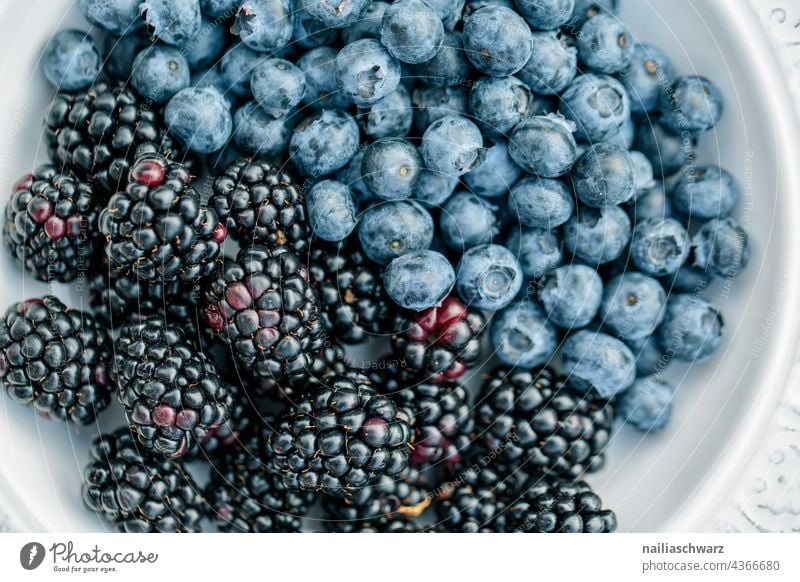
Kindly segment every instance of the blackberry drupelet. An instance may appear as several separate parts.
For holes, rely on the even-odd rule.
[[[108,377],[108,370],[111,360],[112,343],[107,331],[97,323],[91,315],[67,307],[54,296],[46,296],[40,299],[32,299],[14,304],[8,309],[0,322],[0,377],[11,399],[19,403],[33,406],[36,411],[45,416],[61,419],[79,425],[86,425],[94,421],[98,413],[110,405],[111,389]]]
[[[124,188],[129,169],[135,160],[146,154],[161,154],[179,161],[189,162],[183,149],[174,142],[168,133],[160,111],[151,103],[141,99],[123,83],[101,81],[85,92],[57,94],[49,107],[45,122],[45,138],[53,164],[63,171],[71,171],[94,184],[98,191],[108,196]]]
[[[403,312],[395,316],[392,327],[395,332],[391,338],[394,351],[405,358],[409,370],[419,373],[433,382],[443,382],[461,377],[479,358],[481,349],[480,336],[486,326],[486,320],[478,310],[468,308],[457,298],[452,295],[442,302],[441,306],[427,309],[419,313]]]
[[[271,457],[274,469],[281,473],[287,487],[313,491],[320,491],[341,497],[350,496],[359,489],[376,481],[382,475],[397,476],[408,466],[410,428],[398,413],[397,407],[391,399],[378,393],[367,377],[355,372],[350,372],[344,375],[329,377],[308,396],[299,401],[294,411],[282,418],[276,431],[270,437],[268,453]]]
[[[253,245],[240,250],[236,260],[227,260],[210,280],[204,294],[203,318],[217,339],[230,347],[237,363],[257,377],[272,379],[280,383],[292,376],[307,374],[323,344],[323,331],[316,295],[309,283],[307,269],[296,255],[280,247],[272,250],[262,245]]]
[[[391,312],[387,296],[384,290],[381,273],[376,264],[369,260],[356,241],[348,244],[319,244],[312,249],[309,255],[309,269],[311,280],[315,286],[320,302],[324,324],[327,331],[343,342],[350,344],[357,344],[367,341],[370,337],[386,333]]]
[[[241,159],[228,166],[223,173],[214,180],[213,192],[208,205],[215,210],[228,229],[232,237],[243,244],[263,243],[269,246],[285,246],[300,256],[307,251],[309,236],[303,197],[289,174],[264,161]]]
[[[151,155],[138,159],[131,169],[126,189],[113,195],[100,215],[99,226],[107,240],[106,253],[113,269],[131,272],[142,281],[153,282],[178,280],[193,285],[211,273],[217,266],[215,260],[220,253],[221,245],[227,237],[227,228],[219,221],[215,211],[202,206],[200,195],[190,184],[192,177],[188,168],[161,156]]]
[[[14,185],[11,197],[5,208],[5,218],[3,228],[3,239],[6,246],[19,263],[39,280],[67,282],[83,276],[90,266],[101,246],[96,227],[99,205],[91,187],[70,173],[60,173],[53,165],[42,165],[32,174],[26,175]]]
[[[476,421],[486,449],[499,451],[499,458],[508,463],[522,463],[527,470],[537,469],[555,476],[574,479],[587,472],[597,471],[604,465],[604,450],[609,440],[614,416],[612,408],[607,401],[584,395],[563,381],[556,381],[551,371],[545,368],[537,371],[511,370],[502,367],[494,370],[484,384],[476,414]]]
[[[141,449],[127,427],[122,427],[110,434],[98,435],[92,445],[90,462],[84,471],[83,498],[87,507],[96,512],[123,532],[136,533],[165,532],[198,532],[203,514],[203,500],[197,485],[181,464],[159,458]]]
[[[228,386],[220,380],[213,364],[187,338],[181,327],[157,318],[125,327],[116,342],[114,360],[110,374],[119,387],[119,396],[132,430],[144,447],[168,458],[184,456],[197,442],[202,442],[228,419],[232,400]]]

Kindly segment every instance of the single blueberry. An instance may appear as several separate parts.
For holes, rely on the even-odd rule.
[[[631,387],[616,398],[615,402],[618,417],[628,424],[640,431],[648,433],[654,433],[663,430],[671,418],[674,389],[670,384],[654,378],[644,378],[636,381]]]
[[[516,10],[513,0],[466,0],[463,10],[463,21],[467,20],[478,10],[487,6],[501,6],[512,10]]]
[[[219,71],[227,86],[227,90],[239,97],[249,97],[251,93],[250,83],[253,72],[263,59],[264,55],[253,50],[242,43],[237,43],[226,51],[219,63]]]
[[[628,208],[630,217],[635,224],[641,220],[652,218],[660,219],[673,217],[672,205],[665,191],[664,185],[660,182],[638,194],[634,201],[630,203]]]
[[[410,132],[414,113],[409,92],[403,85],[399,84],[396,90],[372,105],[358,110],[357,120],[364,134],[374,140],[389,137],[405,137]]]
[[[307,12],[309,11],[298,7],[302,2],[295,0],[295,7],[294,22],[291,45],[297,48],[307,49],[305,50],[316,48],[321,46],[337,44],[341,30],[336,28],[330,28]]]
[[[63,30],[56,33],[47,43],[42,58],[42,65],[46,79],[58,90],[67,92],[80,90],[89,87],[95,80],[99,73],[101,65],[100,56],[93,38],[86,33],[76,30]]]
[[[470,248],[463,255],[458,265],[456,286],[461,299],[470,306],[478,309],[497,310],[506,306],[518,295],[523,283],[522,270],[515,256],[506,248],[498,245],[488,244]]]
[[[575,126],[559,115],[551,115],[530,117],[517,125],[511,134],[509,142],[509,154],[516,163],[529,172],[544,178],[556,178],[569,172],[578,157],[577,145],[573,134]]]
[[[227,38],[224,26],[219,23],[202,18],[201,27],[197,36],[189,40],[182,49],[191,71],[206,69],[216,64],[224,52],[227,46]]]
[[[291,0],[244,0],[240,5],[231,30],[233,34],[238,36],[245,45],[259,52],[273,52],[287,45],[292,37],[294,21],[294,13]]]
[[[454,194],[447,199],[443,206],[439,221],[441,234],[444,242],[449,248],[461,252],[471,247],[490,243],[497,234],[496,219],[496,207],[473,193],[461,191]]]
[[[631,62],[620,75],[619,79],[629,94],[631,110],[634,113],[654,112],[657,108],[660,93],[671,84],[674,72],[671,62],[665,53],[655,46],[638,42],[634,48]]]
[[[575,48],[567,43],[564,38],[555,32],[536,32],[532,34],[533,46],[531,57],[517,75],[523,82],[529,85],[532,90],[541,95],[558,95],[570,84],[577,74],[577,52]]]
[[[715,165],[706,165],[702,166],[688,166],[673,187],[670,198],[674,206],[684,215],[692,218],[705,220],[724,217],[728,215],[736,203],[740,195],[740,188],[735,178],[726,170]]]
[[[604,74],[615,74],[620,72],[630,65],[635,45],[632,34],[619,19],[606,13],[600,13],[588,20],[581,28],[576,38],[576,45],[580,61],[590,70]]]
[[[253,70],[250,82],[251,91],[258,104],[268,113],[274,117],[281,117],[301,103],[306,91],[305,75],[295,64],[283,59],[274,58],[260,62]]]
[[[425,169],[421,172],[413,193],[411,197],[418,201],[425,206],[436,207],[440,207],[454,192],[459,183],[458,177],[449,176]]]
[[[309,223],[314,233],[321,239],[334,242],[343,240],[350,235],[355,228],[358,221],[356,207],[351,189],[346,185],[334,180],[323,180],[314,184],[305,197],[305,201]]]
[[[465,5],[465,0],[425,0],[441,19],[447,31],[453,31],[460,22]]]
[[[556,30],[570,20],[575,6],[575,0],[513,0],[518,11],[525,19],[532,28],[545,31],[549,31]]]
[[[567,29],[576,33],[585,22],[589,19],[600,13],[605,13],[614,15],[618,14],[618,8],[619,0],[575,0],[575,3],[572,16],[567,25]]]
[[[412,91],[412,105],[414,113],[414,125],[420,132],[424,132],[432,123],[444,117],[468,113],[468,91],[463,87],[418,87]]]
[[[394,57],[405,63],[412,64],[422,63],[433,58],[440,51],[444,37],[444,28],[442,20],[429,4],[422,0],[396,0],[387,7],[383,16],[380,32],[380,41]]]
[[[704,270],[688,265],[684,265],[675,273],[662,278],[662,282],[665,288],[672,292],[691,293],[700,293],[707,288],[713,278],[710,273]]]
[[[441,48],[434,57],[422,63],[417,64],[415,70],[417,78],[422,82],[431,86],[456,86],[467,82],[474,75],[474,70],[463,49],[462,36],[460,32],[446,32]]]
[[[626,343],[636,358],[636,369],[637,377],[645,377],[660,373],[665,369],[669,362],[669,358],[665,354],[656,337],[654,335],[638,340],[628,339]]]
[[[388,266],[384,274],[384,286],[388,294],[397,304],[406,309],[421,311],[434,307],[439,306],[450,293],[455,283],[455,275],[452,266],[445,256],[435,251],[426,250],[406,254],[394,259]]]
[[[512,160],[508,153],[508,143],[499,139],[492,146],[487,149],[484,161],[464,176],[464,181],[474,193],[487,198],[493,198],[505,195],[514,184],[519,180],[523,173],[523,169]]]
[[[322,110],[306,118],[297,125],[290,140],[289,149],[293,161],[303,174],[320,177],[331,173],[345,166],[355,153],[359,144],[359,134],[358,127],[353,117],[346,112],[337,110]]]
[[[247,154],[270,158],[284,154],[292,132],[294,119],[290,117],[282,117],[276,118],[258,105],[254,100],[240,107],[234,115],[234,129],[233,138],[239,149]]]
[[[200,0],[201,9],[204,14],[211,18],[228,17],[232,17],[236,12],[241,0]]]
[[[511,189],[509,196],[509,205],[512,211],[523,225],[533,227],[548,229],[557,227],[569,220],[575,207],[572,194],[562,181],[531,176],[518,181]]]
[[[339,51],[336,60],[336,68],[339,88],[350,100],[358,106],[366,106],[371,105],[393,92],[397,87],[400,81],[400,65],[376,39],[362,39],[347,45]]]
[[[234,108],[238,101],[237,96],[230,91],[227,83],[219,69],[219,67],[215,66],[203,71],[199,71],[191,76],[191,86],[201,88],[210,88],[216,90],[223,98],[230,109]]]
[[[366,186],[378,197],[387,200],[401,199],[410,197],[415,187],[423,167],[422,159],[416,147],[410,142],[401,138],[384,138],[369,144],[366,148],[362,163],[362,178]]]
[[[164,112],[164,118],[171,133],[192,151],[204,154],[216,152],[225,146],[232,134],[233,122],[228,106],[222,96],[216,89],[189,87],[178,92],[168,103]]]
[[[516,228],[511,230],[505,245],[518,259],[526,278],[533,280],[539,279],[547,274],[562,264],[564,258],[561,239],[557,229],[552,230],[536,228]]]
[[[533,44],[531,30],[523,18],[512,9],[496,5],[488,5],[475,11],[464,24],[462,40],[467,56],[476,68],[486,74],[499,77],[512,75],[521,69],[530,58]]]
[[[634,176],[636,196],[653,188],[656,184],[653,167],[648,158],[641,152],[634,150],[630,150],[630,146],[624,148],[627,150],[634,168]]]
[[[626,212],[616,205],[598,209],[583,207],[579,209],[577,215],[570,219],[564,226],[563,233],[565,244],[570,253],[592,265],[596,265],[608,263],[622,256],[628,244],[631,240],[631,222]]]
[[[630,255],[631,259],[638,269],[644,273],[654,276],[662,276],[674,273],[685,263],[689,253],[689,244],[686,229],[677,220],[670,218],[651,218],[638,221],[633,232],[630,249]]]
[[[714,276],[722,278],[732,278],[738,276],[747,266],[750,256],[749,238],[747,232],[743,227],[730,217],[708,220],[692,238],[693,265],[710,273]]]
[[[628,94],[622,85],[613,77],[588,73],[576,77],[561,95],[561,113],[576,124],[576,138],[590,143],[606,141],[609,137],[614,136],[630,117],[630,104]]]
[[[182,51],[174,47],[155,44],[146,48],[136,56],[132,65],[131,84],[139,94],[156,103],[166,103],[179,91],[189,86],[191,82],[190,67]]]
[[[119,36],[135,30],[142,26],[139,16],[139,6],[142,0],[80,0],[80,10],[90,23],[97,26],[114,35]]]
[[[351,25],[342,30],[342,39],[345,45],[364,38],[371,38],[380,40],[380,29],[384,13],[389,3],[379,0],[373,0],[369,5],[363,15]]]
[[[605,286],[600,312],[603,324],[622,340],[640,340],[651,336],[663,319],[667,296],[658,280],[636,272],[629,272],[615,276]]]
[[[514,76],[506,77],[483,77],[477,80],[470,91],[470,108],[473,115],[483,130],[485,135],[496,138],[506,138],[508,133],[520,122],[532,114],[532,104],[534,96],[529,87]]]
[[[434,222],[427,210],[414,201],[401,200],[380,203],[373,205],[364,212],[357,228],[358,237],[364,251],[370,259],[380,264],[386,264],[399,256],[428,249],[433,239],[434,231]]]
[[[296,64],[304,73],[307,87],[302,103],[313,109],[347,109],[350,105],[350,99],[339,90],[336,68],[336,58],[338,54],[337,50],[328,46],[321,46],[307,52],[297,60]]]
[[[461,176],[480,164],[486,156],[481,133],[476,125],[464,117],[458,116],[446,116],[432,123],[425,131],[422,137],[421,152],[423,158],[428,169],[452,176]]]
[[[563,343],[561,353],[564,371],[570,384],[586,392],[593,390],[602,398],[607,399],[626,390],[634,383],[636,375],[635,359],[630,349],[622,342],[604,333],[582,330],[571,334]]]
[[[140,13],[153,37],[171,45],[184,46],[199,33],[202,23],[199,0],[142,0],[140,7]]]
[[[723,99],[718,87],[703,76],[687,75],[676,78],[669,90],[659,94],[659,109],[662,115],[661,122],[676,134],[688,133],[695,136],[708,131],[715,127],[723,114]]]
[[[370,4],[370,0],[302,0],[304,9],[312,16],[331,28],[344,28],[359,21],[367,10]]]
[[[364,154],[364,149],[359,149],[345,166],[336,173],[336,179],[351,188],[356,202],[360,206],[378,199],[375,196],[363,182],[361,172],[361,166]]]
[[[145,36],[134,31],[119,37],[107,34],[101,43],[103,58],[102,70],[115,80],[129,82],[133,61],[138,53],[146,47],[154,44]]]
[[[631,199],[636,192],[635,173],[632,160],[627,150],[620,146],[608,143],[598,143],[588,147],[575,165],[571,177],[573,188],[579,200],[586,205],[595,208],[600,208],[612,205],[618,205]]]
[[[717,307],[695,294],[673,294],[669,298],[664,319],[657,333],[660,345],[670,357],[687,362],[699,362],[707,359],[716,351],[722,341],[723,321]]]
[[[635,147],[645,155],[652,164],[656,178],[661,180],[672,175],[694,159],[694,147],[696,143],[696,139],[690,136],[678,136],[663,127],[658,121],[654,123],[642,123],[637,128],[635,140]]]
[[[558,347],[558,336],[543,310],[535,303],[528,301],[518,301],[512,303],[497,314],[492,321],[490,331],[490,339],[495,356],[504,364],[512,367],[529,368],[538,367],[547,364]]]
[[[552,323],[557,326],[564,329],[575,329],[583,327],[589,324],[597,314],[600,307],[603,295],[603,285],[602,280],[596,270],[585,265],[573,263],[555,268],[541,279],[538,288],[537,297]]]

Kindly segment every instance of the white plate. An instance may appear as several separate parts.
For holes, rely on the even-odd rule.
[[[726,323],[726,338],[716,358],[690,370],[673,364],[669,374],[678,386],[673,422],[662,435],[643,437],[624,428],[615,436],[605,470],[590,478],[608,505],[617,511],[622,531],[695,530],[714,511],[752,454],[783,390],[797,341],[800,238],[798,203],[800,184],[796,167],[800,154],[798,125],[781,71],[772,54],[770,45],[744,0],[623,0],[623,18],[640,40],[659,45],[671,56],[679,72],[703,74],[718,83],[726,98],[726,113],[718,131],[702,138],[698,161],[722,164],[738,177],[746,191],[736,214],[749,228],[754,249],[750,267],[722,297],[719,285],[707,295],[720,304]],[[0,520],[3,513],[10,514],[15,527],[29,530],[95,531],[108,529],[104,523],[82,507],[79,495],[82,469],[87,459],[88,444],[99,427],[77,429],[41,419],[2,396],[0,404]],[[41,118],[52,95],[36,63],[42,47],[53,31],[70,26],[86,28],[73,2],[65,0],[4,1],[0,6],[0,76],[3,86],[0,108],[0,206],[5,206],[12,181],[46,158],[41,143]],[[27,279],[4,252],[0,254],[0,306],[47,292],[47,285]],[[110,429],[124,422],[117,408],[101,415],[102,426]],[[51,291],[79,306],[80,296],[72,289],[60,286]]]

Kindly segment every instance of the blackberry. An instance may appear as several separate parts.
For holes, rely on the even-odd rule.
[[[403,312],[396,315],[393,324],[394,333],[391,338],[394,351],[404,357],[410,370],[425,376],[432,382],[442,382],[459,378],[479,359],[481,350],[480,335],[486,326],[486,319],[479,311],[468,308],[453,295],[443,301],[441,306],[428,309],[418,313]]]
[[[350,344],[358,344],[366,341],[372,336],[380,335],[386,332],[390,314],[388,298],[384,290],[380,271],[375,264],[368,259],[356,242],[342,245],[322,244],[314,247],[309,254],[309,269],[311,280],[315,285],[320,302],[324,324],[327,331],[343,342]]]
[[[265,425],[262,430],[247,437],[211,467],[211,479],[206,491],[206,497],[211,508],[215,523],[221,532],[300,532],[301,517],[307,513],[314,499],[314,493],[287,488],[280,475],[271,472],[268,463],[262,460],[270,428]]]
[[[351,371],[345,375],[329,377],[308,396],[298,401],[296,410],[282,418],[276,431],[270,437],[269,450],[275,470],[281,473],[287,487],[315,491],[321,491],[338,496],[349,496],[359,489],[374,482],[382,475],[395,476],[400,474],[408,465],[410,428],[399,416],[397,407],[390,398],[379,394],[367,377]]]
[[[98,413],[109,405],[111,398],[108,370],[111,359],[111,340],[106,330],[97,323],[91,315],[67,307],[53,295],[12,304],[0,322],[0,378],[12,400],[24,404],[31,404],[37,412],[48,417],[58,418],[79,425],[86,425],[94,421]]]
[[[511,370],[502,367],[494,370],[486,380],[480,396],[481,402],[476,411],[476,420],[486,448],[497,452],[504,462],[523,463],[527,469],[536,469],[561,477],[574,479],[587,472],[597,471],[604,465],[604,450],[609,440],[614,416],[611,406],[605,401],[584,394],[562,381],[556,381],[548,368],[535,371]]]
[[[114,194],[100,215],[99,226],[107,241],[106,253],[113,269],[131,272],[141,280],[150,282],[179,280],[188,284],[196,284],[198,280],[210,274],[217,265],[215,260],[227,235],[227,229],[218,219],[215,211],[202,207],[200,195],[190,184],[192,177],[187,167],[156,155],[139,158],[131,169],[126,190]]]
[[[433,526],[433,531],[455,533],[503,533],[508,530],[504,514],[505,502],[496,489],[495,484],[485,475],[480,467],[475,467],[459,475],[455,481],[439,488],[439,499],[436,504],[436,512],[439,519]]]
[[[205,321],[217,339],[230,346],[237,364],[261,378],[271,378],[280,383],[290,376],[306,374],[323,344],[323,330],[319,316],[316,295],[309,283],[307,270],[296,255],[281,248],[272,250],[262,245],[254,245],[241,249],[236,259],[225,261],[205,289],[203,313]]]
[[[337,342],[329,340],[315,356],[313,364],[307,370],[307,375],[291,376],[279,384],[272,378],[260,378],[257,385],[260,393],[265,395],[287,400],[293,400],[307,394],[309,390],[321,383],[326,376],[344,374],[348,369],[345,351]]]
[[[198,441],[195,446],[187,454],[187,458],[191,459],[198,458],[216,458],[240,445],[240,439],[251,431],[251,427],[262,421],[254,403],[242,388],[233,383],[225,382],[224,387],[230,395],[229,417],[221,424],[215,428],[210,429],[204,438]]]
[[[92,444],[90,462],[84,471],[83,496],[85,504],[123,532],[136,533],[165,532],[199,532],[203,506],[203,500],[192,478],[179,463],[161,459],[140,449],[127,427],[123,427],[110,434],[98,435]]]
[[[23,177],[14,185],[11,197],[5,209],[5,219],[3,227],[3,239],[6,246],[19,263],[39,280],[67,282],[81,277],[91,264],[102,245],[95,228],[100,206],[90,186],[69,173],[61,174],[53,165],[42,165],[34,173]]]
[[[123,188],[130,168],[134,161],[146,154],[161,154],[179,161],[190,161],[168,134],[160,110],[153,108],[153,104],[142,100],[122,82],[109,82],[101,81],[85,92],[57,94],[49,107],[45,122],[45,138],[53,164],[62,171],[72,171],[80,177],[93,182],[93,187],[108,196]]]
[[[269,246],[285,246],[300,256],[308,249],[308,230],[303,198],[290,175],[264,161],[241,159],[228,166],[223,173],[214,180],[213,191],[209,204],[226,223],[231,236],[243,244],[263,243]]]
[[[214,366],[203,353],[198,351],[186,337],[183,328],[160,319],[149,319],[144,322],[125,327],[116,342],[114,360],[111,373],[119,388],[119,398],[125,409],[127,419],[140,442],[149,450],[157,452],[168,458],[183,456],[196,444],[204,440],[228,419],[232,398],[225,383],[220,381]]]

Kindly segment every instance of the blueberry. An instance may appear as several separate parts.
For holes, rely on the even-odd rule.
[[[197,36],[191,39],[182,49],[188,63],[191,71],[195,71],[208,68],[215,65],[226,49],[227,43],[227,38],[225,28],[221,25],[203,18],[201,21],[201,28]]]
[[[174,47],[155,44],[146,48],[135,57],[132,67],[131,85],[139,94],[156,103],[166,103],[179,91],[189,86],[191,81],[190,67],[182,51]]]
[[[632,219],[635,222],[649,218],[653,218],[660,219],[673,217],[673,212],[671,203],[666,194],[663,184],[657,182],[654,186],[640,193],[629,207],[629,212]]]
[[[709,220],[699,229],[692,239],[693,265],[721,278],[732,278],[738,276],[747,266],[750,256],[749,238],[745,229],[730,217]]]
[[[664,319],[657,333],[660,344],[668,356],[679,360],[691,362],[700,362],[711,356],[721,344],[723,321],[717,307],[695,294],[672,294],[668,301]]]
[[[695,136],[710,130],[719,122],[723,112],[723,98],[717,87],[709,80],[701,76],[687,75],[676,78],[669,90],[660,93],[659,100],[659,109],[662,115],[661,120],[664,125],[677,134],[685,132]]]
[[[470,108],[473,115],[479,122],[487,136],[506,138],[508,133],[521,121],[532,114],[531,107],[534,96],[529,87],[514,76],[506,77],[483,77],[477,80],[470,92]]]
[[[614,16],[604,13],[600,13],[588,20],[581,28],[577,36],[576,43],[579,60],[591,71],[606,74],[616,74],[625,69],[631,62],[635,46],[632,34],[619,19]]]
[[[58,32],[50,39],[45,48],[42,58],[42,66],[47,80],[60,91],[70,92],[88,88],[99,74],[101,64],[100,55],[92,37],[86,33],[76,30],[63,30]]]
[[[633,262],[641,272],[655,276],[662,276],[675,273],[686,260],[689,252],[688,236],[686,230],[677,220],[670,218],[659,219],[655,218],[640,220],[635,226],[631,242],[630,255]]]
[[[184,46],[199,33],[202,23],[199,0],[142,0],[139,11],[153,36],[170,45]]]
[[[523,179],[518,182],[511,188],[509,196],[509,205],[512,211],[523,225],[528,226],[548,229],[557,227],[569,220],[574,210],[573,195],[561,181],[531,176]]]
[[[387,137],[405,137],[410,132],[413,121],[413,110],[410,96],[407,89],[400,83],[394,91],[379,101],[365,108],[359,108],[357,119],[362,131],[370,138],[375,140]]]
[[[428,249],[433,239],[434,223],[429,213],[418,203],[407,200],[385,202],[373,205],[364,212],[357,228],[358,236],[364,251],[370,259],[380,264],[387,264],[396,257]]]
[[[664,52],[652,45],[641,43],[637,43],[634,48],[631,61],[627,68],[621,73],[619,79],[629,94],[631,110],[634,113],[653,112],[657,109],[660,92],[671,83],[674,73],[671,62]]]
[[[600,13],[617,14],[618,10],[618,0],[575,0],[575,4],[572,16],[568,23],[568,29],[576,31],[589,19]]]
[[[465,22],[463,32],[463,43],[467,56],[476,68],[486,74],[494,76],[509,76],[520,70],[530,58],[532,50],[532,39],[529,25],[513,10],[499,5],[488,5],[476,11]]]
[[[491,323],[490,338],[494,354],[503,364],[514,367],[532,368],[544,365],[550,360],[558,345],[557,334],[544,312],[538,305],[529,301],[518,301],[512,303],[497,314]]]
[[[465,22],[478,10],[487,6],[501,6],[512,10],[516,10],[513,0],[466,0],[463,10],[463,21]]]
[[[478,309],[497,310],[506,306],[518,295],[523,283],[522,270],[515,256],[506,248],[498,245],[488,244],[470,248],[463,255],[458,265],[456,286],[461,299],[471,306]]]
[[[253,72],[263,59],[263,55],[251,49],[242,43],[238,43],[227,50],[220,61],[219,70],[230,92],[239,97],[247,97],[251,95],[251,79]]]
[[[740,188],[734,177],[727,171],[715,165],[688,166],[672,189],[670,197],[675,207],[685,216],[704,220],[724,217],[728,215],[736,203],[740,195]]]
[[[688,265],[683,265],[675,274],[667,276],[663,278],[663,285],[672,292],[693,293],[699,293],[709,286],[712,278],[711,274],[704,270]]]
[[[238,102],[237,96],[228,90],[228,86],[219,69],[219,67],[215,66],[203,71],[199,71],[191,76],[191,86],[199,88],[210,88],[216,90],[224,99],[229,109],[233,108]]]
[[[463,87],[417,87],[412,94],[412,104],[414,111],[414,123],[420,132],[424,132],[431,124],[444,117],[468,113],[468,91]]]
[[[313,185],[306,195],[305,200],[309,223],[313,230],[315,235],[324,240],[334,242],[343,240],[354,230],[358,221],[356,207],[351,189],[346,185],[334,180],[323,180]]]
[[[91,24],[98,26],[110,33],[118,36],[134,30],[141,26],[139,19],[139,6],[142,0],[80,0],[80,8],[82,13]]]
[[[630,150],[628,146],[627,148],[634,170],[636,196],[653,188],[656,184],[654,177],[654,171],[652,165],[647,157],[641,152],[634,150]]]
[[[600,143],[589,146],[576,163],[571,176],[573,188],[579,200],[589,207],[600,208],[612,205],[618,205],[631,199],[636,192],[635,174],[632,160],[626,149],[620,146],[608,143]]]
[[[576,124],[576,138],[591,143],[605,141],[609,137],[615,135],[630,117],[630,104],[628,94],[622,85],[614,78],[606,75],[584,74],[575,78],[561,96],[561,113]]]
[[[270,158],[284,153],[293,129],[292,123],[293,119],[282,117],[276,118],[258,105],[254,100],[240,107],[234,115],[234,140],[239,149],[247,154]]]
[[[350,104],[349,98],[339,90],[336,69],[336,58],[339,52],[328,46],[323,46],[311,50],[298,59],[296,63],[305,75],[307,89],[302,103],[313,109],[347,109]]]
[[[293,108],[299,105],[305,95],[306,89],[305,75],[295,64],[283,59],[274,58],[260,62],[253,70],[250,82],[251,91],[258,104],[269,114],[276,118],[286,114]]]
[[[654,433],[663,430],[671,418],[674,387],[667,383],[653,378],[638,379],[631,387],[616,398],[616,408],[618,417],[641,432]]]
[[[534,280],[542,277],[563,263],[562,243],[557,229],[552,230],[536,228],[514,228],[508,236],[505,245],[518,259],[526,278]]]
[[[474,193],[487,198],[493,198],[503,196],[508,192],[512,185],[516,183],[523,174],[522,168],[513,161],[509,155],[507,142],[499,140],[487,149],[484,161],[464,176],[464,181]]]
[[[240,5],[230,32],[240,37],[243,43],[254,50],[261,52],[273,52],[287,45],[291,39],[293,31],[294,19],[293,8],[291,0],[243,0]]]
[[[577,215],[569,220],[564,227],[563,234],[566,247],[570,253],[592,265],[596,265],[608,263],[622,256],[631,238],[631,222],[626,212],[617,206],[610,206],[598,209],[584,207],[579,209]]]
[[[544,178],[556,178],[570,171],[578,156],[577,146],[573,133],[575,127],[562,117],[551,114],[551,115],[530,117],[517,125],[510,136],[508,152],[511,157],[516,163],[529,172]]]
[[[474,70],[463,49],[462,36],[460,32],[446,32],[439,52],[432,58],[422,63],[416,64],[415,72],[420,81],[430,86],[452,86],[462,84],[472,77]]]
[[[425,0],[441,19],[447,31],[453,31],[457,25],[461,20],[462,15],[465,5],[465,0]]]
[[[217,90],[210,88],[189,87],[178,92],[168,103],[164,112],[164,118],[171,133],[192,151],[203,154],[212,153],[222,149],[232,135],[233,122],[226,102]]]
[[[103,54],[103,71],[116,80],[128,82],[131,74],[133,60],[141,50],[152,44],[147,37],[135,31],[119,37],[106,35],[102,42]]]
[[[375,103],[393,92],[400,82],[400,64],[375,39],[362,39],[347,45],[338,53],[336,60],[336,68],[339,88],[352,102],[359,106],[367,106]]]
[[[482,162],[485,156],[481,132],[476,125],[464,117],[458,116],[446,116],[432,123],[425,131],[422,137],[421,152],[423,158],[428,169],[456,177],[465,174]]]
[[[458,192],[447,199],[442,208],[440,219],[440,230],[444,243],[452,249],[461,252],[471,247],[490,243],[497,234],[496,221],[496,207],[492,205],[475,194],[468,192]]]
[[[608,399],[626,390],[634,383],[636,374],[635,359],[630,349],[622,342],[604,333],[581,330],[572,334],[564,341],[561,350],[564,371],[571,385],[588,392],[593,389],[601,398]]]
[[[200,0],[201,9],[204,14],[212,18],[227,17],[231,17],[235,14],[241,0]]]
[[[514,4],[519,12],[525,19],[532,28],[545,31],[551,31],[557,29],[569,21],[572,17],[573,10],[575,5],[575,0],[514,0]]]
[[[422,159],[416,147],[410,142],[401,138],[384,138],[370,144],[366,147],[362,163],[362,178],[366,186],[377,196],[386,200],[392,200],[410,197],[422,170]]]
[[[417,200],[425,206],[438,207],[442,205],[454,192],[459,182],[458,178],[445,175],[425,169],[421,172],[415,188],[412,197]]]
[[[422,63],[431,59],[440,51],[444,37],[444,27],[441,19],[431,7],[422,0],[397,0],[387,7],[383,16],[380,32],[380,41],[394,57],[405,63],[414,64]]]
[[[338,42],[341,30],[329,27],[319,20],[310,15],[306,9],[298,9],[299,2],[295,1],[295,7],[294,22],[291,45],[296,48],[311,49],[326,45],[331,45]]]
[[[638,340],[628,339],[626,343],[636,358],[636,372],[638,377],[650,376],[661,372],[669,362],[655,335]]]
[[[364,38],[380,39],[380,29],[384,13],[389,3],[379,0],[373,0],[368,6],[366,10],[361,17],[351,25],[342,30],[342,39],[345,45]]]
[[[331,28],[345,28],[358,21],[367,10],[370,4],[370,0],[303,0],[303,7],[312,16]]]
[[[567,44],[564,39],[555,32],[536,32],[532,34],[533,46],[531,57],[516,75],[535,92],[541,95],[558,95],[570,84],[577,74],[577,52],[575,48]]]
[[[364,154],[364,149],[359,149],[345,166],[336,173],[336,179],[350,187],[353,193],[356,202],[360,205],[376,200],[376,198],[363,182],[361,174],[361,166]]]
[[[345,166],[355,153],[359,144],[359,134],[358,127],[353,117],[344,111],[334,110],[322,110],[304,119],[295,129],[290,140],[289,149],[293,161],[302,173],[311,176],[325,176]]]
[[[663,319],[666,302],[666,293],[657,280],[637,272],[629,272],[615,276],[605,286],[600,312],[604,324],[622,340],[640,340],[651,336]]]
[[[426,250],[406,254],[391,261],[384,274],[384,286],[388,294],[397,304],[406,309],[421,311],[440,305],[445,298],[449,295],[455,283],[455,276],[452,265],[442,254],[434,251]]]
[[[636,149],[642,152],[652,164],[656,177],[662,179],[677,172],[685,165],[691,162],[694,156],[695,139],[690,136],[678,136],[665,129],[658,121],[654,123],[643,123],[638,126],[635,141]]]
[[[580,328],[589,324],[597,314],[600,307],[603,295],[603,283],[596,270],[585,265],[575,263],[555,268],[541,279],[537,293],[538,299],[553,324],[563,329]]]

